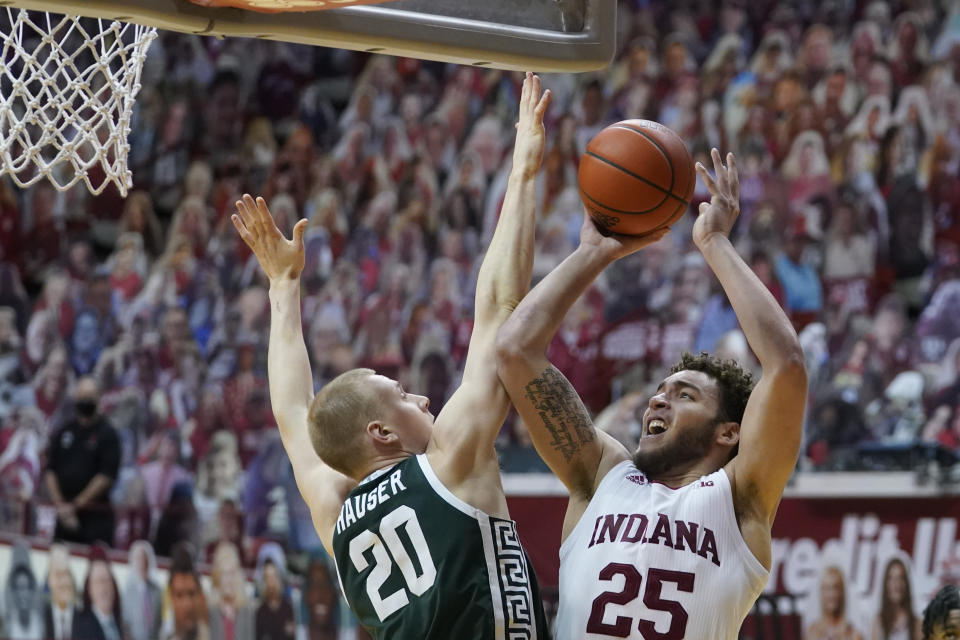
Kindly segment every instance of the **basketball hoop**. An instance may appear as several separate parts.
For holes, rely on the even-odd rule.
[[[107,27],[103,20],[38,13],[6,8],[8,22],[0,27],[0,174],[7,174],[22,188],[46,178],[59,190],[66,190],[82,180],[92,194],[98,194],[112,182],[124,197],[132,186],[132,175],[126,164],[129,147],[127,140],[135,97],[140,89],[140,75],[149,45],[156,36],[156,28],[113,21]],[[91,176],[90,171],[96,164],[102,168],[103,176]]]
[[[324,10],[369,4],[379,4],[392,1],[393,0],[189,0],[194,4],[209,8],[229,7],[264,13],[297,12]]]

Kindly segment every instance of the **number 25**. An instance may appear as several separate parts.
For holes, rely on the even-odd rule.
[[[689,615],[679,602],[661,599],[662,586],[664,582],[676,583],[678,591],[693,592],[695,574],[691,573],[651,568],[647,574],[647,583],[643,598],[643,602],[647,609],[671,613],[670,625],[666,632],[657,632],[653,621],[640,619],[636,625],[644,640],[682,640],[685,635]],[[625,638],[630,636],[634,619],[619,615],[612,624],[603,621],[605,608],[608,603],[623,605],[630,603],[638,597],[643,578],[634,565],[619,563],[611,563],[602,569],[599,575],[599,580],[608,581],[621,574],[624,578],[624,588],[618,592],[607,591],[599,595],[593,602],[586,631],[609,636]]]

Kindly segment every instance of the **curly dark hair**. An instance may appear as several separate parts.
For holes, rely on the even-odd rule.
[[[719,401],[720,409],[717,419],[721,422],[741,423],[747,402],[753,389],[754,383],[751,373],[742,369],[737,362],[730,360],[721,360],[710,355],[706,352],[702,352],[698,355],[694,355],[688,352],[684,352],[679,360],[670,370],[671,375],[680,371],[687,370],[701,371],[716,380],[720,393]]]
[[[957,585],[948,584],[941,588],[936,594],[924,610],[923,614],[922,631],[924,638],[932,637],[935,624],[946,625],[951,610],[960,609],[960,590]]]

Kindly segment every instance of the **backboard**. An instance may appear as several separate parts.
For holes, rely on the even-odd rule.
[[[239,9],[202,7],[185,0],[0,0],[0,6],[13,6],[42,11],[120,20],[181,32],[204,35],[250,37],[279,40],[496,68],[550,72],[578,72],[604,68],[613,57],[616,37],[616,0],[407,0],[310,12],[263,13]]]

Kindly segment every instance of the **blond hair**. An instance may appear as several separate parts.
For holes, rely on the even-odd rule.
[[[242,568],[239,551],[236,545],[229,541],[220,541],[215,548],[212,560],[211,581],[214,588],[214,596],[215,604],[230,602],[234,607],[241,608],[247,604],[247,596],[245,588],[246,579]],[[229,580],[225,574],[230,571]]]
[[[311,404],[308,416],[308,433],[315,452],[328,466],[350,477],[361,470],[362,461],[361,455],[363,426],[379,416],[379,403],[371,391],[364,388],[364,383],[375,373],[372,369],[359,368],[350,370],[336,377],[317,393]]]

